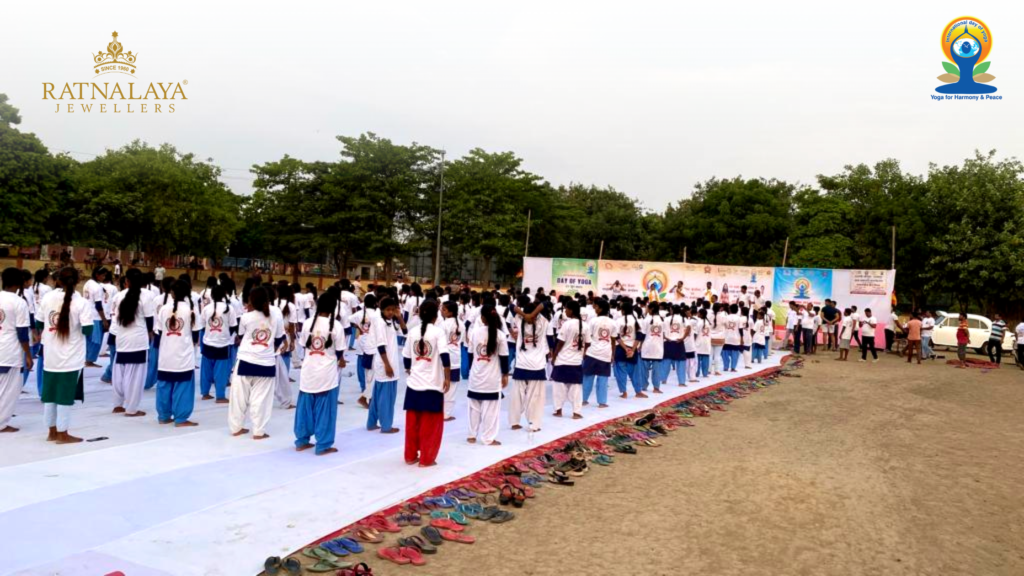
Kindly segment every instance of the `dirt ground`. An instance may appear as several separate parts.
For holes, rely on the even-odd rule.
[[[835,362],[830,355],[809,356],[799,378],[783,378],[781,383],[730,405],[729,411],[697,420],[696,427],[673,432],[660,448],[641,448],[639,456],[619,456],[614,466],[596,469],[571,488],[548,486],[512,522],[501,525],[476,523],[467,530],[479,540],[471,546],[446,543],[425,567],[399,567],[365,554],[376,574],[573,575],[754,575],[1022,575],[1024,569],[1024,374],[1011,364],[995,371],[959,370],[935,360],[918,367],[888,356],[876,363]]]

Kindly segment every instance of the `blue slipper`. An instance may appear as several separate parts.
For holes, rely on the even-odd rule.
[[[320,544],[320,547],[330,552],[339,557],[344,557],[349,555],[349,551],[342,545],[333,540],[331,541],[327,541]]]
[[[353,554],[358,554],[364,552],[364,549],[362,545],[354,539],[346,537],[342,537],[334,540],[334,542],[342,546],[346,549]]]

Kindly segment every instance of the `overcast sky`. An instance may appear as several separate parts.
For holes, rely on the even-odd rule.
[[[913,173],[925,173],[928,162],[958,163],[976,148],[1024,157],[1024,2],[684,2],[530,1],[508,2],[200,2],[180,1],[101,6],[74,2],[6,2],[0,88],[25,117],[21,129],[37,133],[51,150],[70,150],[79,160],[139,138],[154,144],[166,142],[219,163],[236,192],[250,192],[249,166],[289,155],[308,160],[335,160],[340,148],[334,137],[371,131],[400,143],[421,142],[460,156],[473,147],[518,153],[528,169],[556,184],[576,182],[615,186],[656,211],[690,194],[695,183],[712,177],[765,176],[813,184],[816,174],[839,172],[844,165],[896,157]],[[42,82],[93,82],[92,55],[105,48],[114,30],[126,49],[138,54],[136,78],[108,74],[95,81],[189,82],[175,114],[54,114],[55,102],[42,100]],[[990,70],[1002,102],[932,101],[943,59],[938,39],[948,21],[965,14],[985,20],[993,34]]]

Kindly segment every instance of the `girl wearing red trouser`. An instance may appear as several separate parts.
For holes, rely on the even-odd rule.
[[[444,417],[444,395],[450,386],[450,364],[448,352],[448,339],[443,329],[433,324],[439,311],[436,302],[428,300],[419,306],[420,325],[409,333],[402,353],[407,375],[406,381],[407,387],[404,404],[407,415],[404,459],[407,464],[418,463],[420,467],[434,466],[443,435]]]

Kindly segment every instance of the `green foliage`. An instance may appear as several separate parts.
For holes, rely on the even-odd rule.
[[[987,72],[991,64],[991,61],[987,61],[982,63],[975,67],[973,71],[973,75],[981,74]]]
[[[943,61],[942,65],[945,71],[953,75],[957,76],[961,75],[958,67],[949,62]]]

